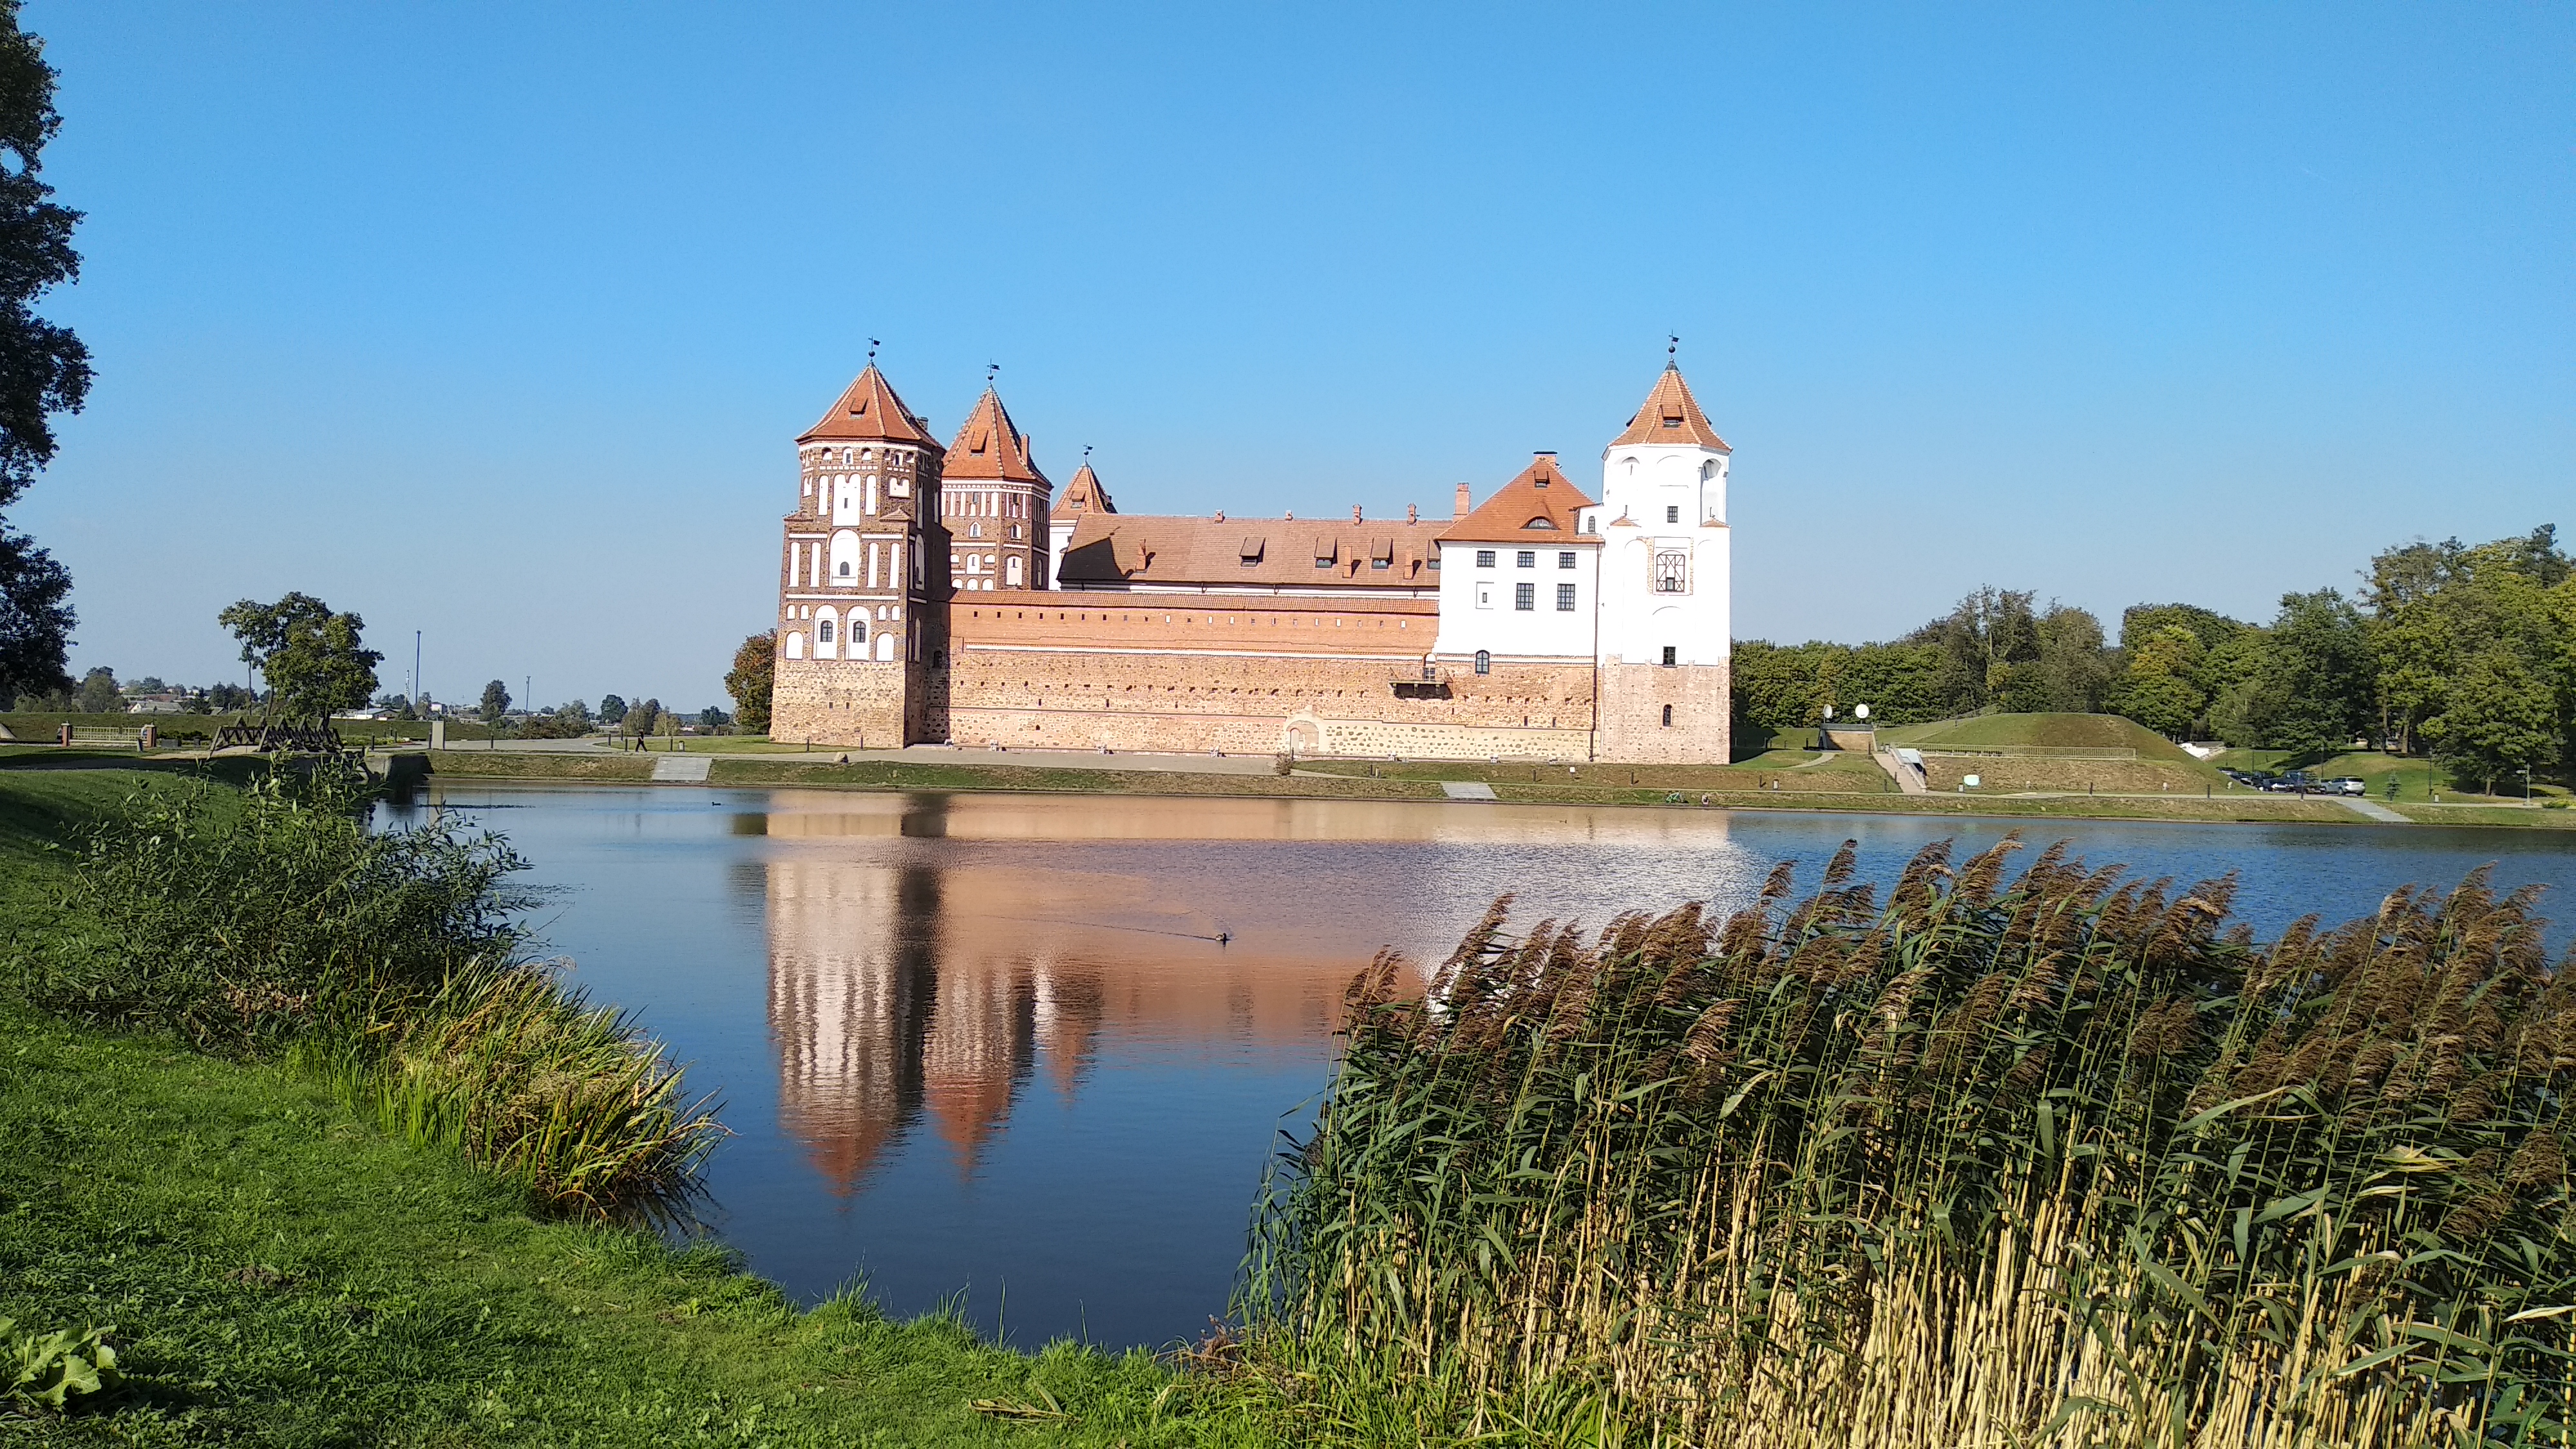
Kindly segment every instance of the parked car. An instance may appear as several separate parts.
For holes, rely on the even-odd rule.
[[[2366,796],[2368,792],[2367,782],[2358,777],[2338,777],[2325,782],[2323,787],[2327,792],[2356,798]]]

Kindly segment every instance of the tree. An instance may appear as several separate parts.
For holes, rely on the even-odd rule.
[[[647,699],[631,706],[625,711],[622,726],[629,734],[639,737],[650,736],[658,726],[662,712],[657,699]]]
[[[1944,657],[1941,688],[1945,713],[1966,713],[2003,706],[2013,690],[2016,671],[2036,666],[2041,654],[2039,630],[2032,611],[2033,593],[1985,587],[1964,597],[1949,615],[1923,626],[1904,642],[1938,644]]]
[[[2325,589],[2305,594],[2286,594],[2257,663],[2255,687],[2247,693],[2248,720],[2266,746],[2308,756],[2324,756],[2341,750],[2371,724],[2376,665],[2366,625],[2358,609],[2336,590]]]
[[[724,727],[733,722],[731,717],[719,707],[707,706],[700,711],[697,717],[697,723],[700,727],[712,730]]]
[[[604,696],[597,714],[598,721],[603,724],[615,725],[624,717],[628,707],[625,701],[617,694],[611,693]]]
[[[53,190],[40,179],[42,150],[60,128],[53,102],[56,72],[43,61],[42,41],[20,29],[17,0],[0,0],[0,153],[0,308],[0,510],[14,502],[55,455],[50,415],[81,410],[92,377],[87,350],[74,334],[35,315],[34,304],[45,292],[78,275],[79,258],[69,242],[81,214],[52,203]],[[0,523],[0,695],[68,689],[68,642],[75,617],[67,603],[71,579],[47,551]]]
[[[99,667],[88,671],[80,685],[77,697],[79,712],[89,714],[125,713],[128,707],[111,668]]]
[[[2173,739],[2188,738],[2207,703],[2207,697],[2193,681],[2208,652],[2190,627],[2178,623],[2165,625],[2125,648],[2126,663],[2121,692],[2121,713],[2149,729]]]
[[[213,685],[206,693],[207,708],[218,713],[245,710],[257,702],[256,697],[246,688],[226,682]]]
[[[336,613],[320,599],[292,591],[271,606],[244,599],[220,612],[218,620],[241,644],[241,658],[258,668],[268,686],[271,707],[289,718],[329,718],[334,712],[362,708],[374,695],[378,686],[376,666],[384,656],[362,646],[363,619],[353,613]]]
[[[2555,682],[2520,652],[2501,641],[2472,655],[2453,677],[2444,712],[2424,726],[2434,758],[2460,778],[2481,778],[2485,794],[2495,794],[2495,779],[2554,764],[2560,756],[2560,713]]]
[[[2087,610],[2055,603],[2035,619],[2036,657],[2026,666],[2013,670],[2004,704],[2010,710],[2091,713],[2100,709],[2112,672],[2105,658],[2104,635],[2098,619]]]
[[[725,685],[736,706],[736,720],[744,731],[764,734],[769,726],[774,680],[777,638],[774,630],[748,637],[738,649],[725,679]]]
[[[69,639],[77,619],[68,599],[72,581],[65,569],[28,538],[0,526],[0,695],[30,695],[71,689],[73,683],[67,671]]]
[[[479,707],[479,715],[487,725],[498,725],[509,711],[512,700],[502,681],[495,679],[488,682],[482,692]]]

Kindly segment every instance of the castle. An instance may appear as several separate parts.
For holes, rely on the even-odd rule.
[[[1480,503],[1459,483],[1450,518],[1303,520],[1121,515],[1087,461],[1058,497],[998,395],[989,386],[944,448],[871,362],[816,424],[799,437],[798,507],[784,518],[771,738],[868,749],[938,741],[973,747],[1724,764],[1729,760],[1730,540],[1724,501],[1731,450],[1708,422],[1677,367],[1668,365],[1626,427],[1605,447],[1596,499],[1545,453]]]

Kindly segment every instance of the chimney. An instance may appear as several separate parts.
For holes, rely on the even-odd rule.
[[[1453,507],[1452,519],[1463,519],[1471,510],[1470,500],[1471,496],[1469,483],[1461,482],[1456,485]]]
[[[1416,505],[1408,503],[1407,508],[1406,520],[1409,524],[1418,522],[1418,510]]]
[[[1213,521],[1220,523],[1225,522],[1225,513],[1221,510],[1217,510],[1214,514]]]
[[[1363,521],[1362,505],[1354,504],[1352,508],[1352,521],[1357,522]]]

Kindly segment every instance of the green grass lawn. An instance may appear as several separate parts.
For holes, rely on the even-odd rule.
[[[128,1386],[102,1406],[67,1418],[0,1416],[0,1443],[372,1445],[1242,1445],[1284,1442],[1250,1401],[1222,1381],[1184,1378],[1143,1352],[1104,1353],[1062,1344],[1031,1355],[990,1346],[949,1318],[890,1323],[855,1293],[803,1312],[709,1246],[673,1248],[648,1232],[535,1220],[510,1193],[444,1152],[394,1142],[282,1065],[207,1057],[160,1038],[90,1031],[38,1013],[26,1002],[31,952],[83,929],[55,904],[63,863],[47,848],[163,775],[105,769],[0,774],[0,1224],[0,1314],[37,1333],[111,1325]]]

